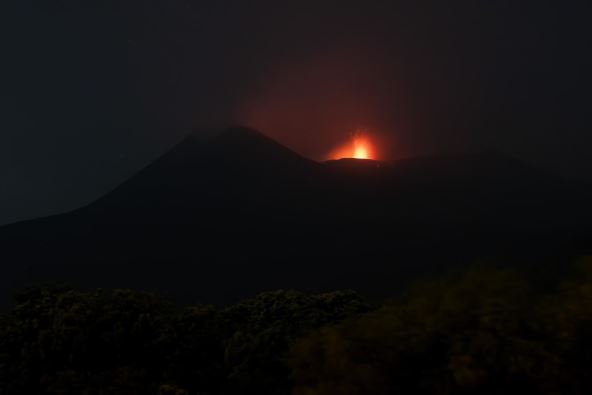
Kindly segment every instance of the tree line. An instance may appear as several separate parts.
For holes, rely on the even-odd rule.
[[[82,290],[65,287],[40,287],[24,290],[15,297],[14,308],[0,316],[0,394],[228,394],[361,395],[409,393],[426,394],[570,394],[591,393],[592,381],[587,377],[592,370],[592,257],[578,259],[569,273],[542,286],[525,271],[493,266],[478,266],[456,274],[412,284],[404,295],[378,302],[369,301],[351,290],[313,295],[285,290],[264,293],[236,304],[217,308],[205,305],[177,306],[158,296],[129,290]]]

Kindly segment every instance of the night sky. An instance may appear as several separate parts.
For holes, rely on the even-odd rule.
[[[305,156],[320,160],[357,128],[368,129],[385,159],[440,152],[498,149],[566,176],[592,179],[591,126],[592,50],[591,3],[585,1],[443,0],[407,1],[271,1],[121,0],[99,1],[42,0],[14,1],[2,24],[2,75],[0,131],[0,224],[71,209],[96,199],[168,149],[194,130],[205,133],[238,123],[255,127]]]

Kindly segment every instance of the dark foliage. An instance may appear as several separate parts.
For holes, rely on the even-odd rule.
[[[348,317],[368,310],[367,305],[354,292],[340,292],[310,296],[295,292],[280,291],[263,294],[251,300],[220,310],[207,306],[194,306],[178,309],[152,295],[125,290],[84,292],[65,288],[40,288],[23,291],[16,298],[16,308],[0,318],[0,394],[49,393],[72,394],[146,394],[287,393],[290,387],[290,371],[285,364],[284,357],[290,345],[296,338],[324,325],[334,324]]]
[[[552,293],[542,294],[539,287],[526,281],[523,276],[511,270],[480,267],[455,277],[418,285],[403,299],[386,303],[378,309],[335,326],[322,328],[295,342],[289,355],[295,383],[293,395],[346,394],[381,394],[402,393],[425,394],[580,394],[592,392],[592,384],[587,377],[592,368],[590,341],[592,337],[592,259],[587,258],[578,263],[577,275],[572,279],[560,280]]]
[[[0,317],[0,394],[293,394],[297,395],[418,393],[423,394],[510,394],[516,393],[571,394],[591,393],[592,387],[586,374],[592,370],[592,258],[580,259],[571,276],[556,280],[554,286],[540,287],[515,270],[479,267],[459,275],[414,285],[406,295],[372,308],[354,292],[346,291],[315,295],[291,291],[269,292],[225,308],[198,305],[178,308],[153,295],[125,290],[83,291],[59,287],[29,289],[17,295],[15,308]]]

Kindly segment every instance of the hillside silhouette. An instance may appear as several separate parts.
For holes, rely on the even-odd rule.
[[[434,274],[480,259],[527,256],[534,260],[584,254],[591,244],[590,189],[575,182],[557,177],[497,152],[435,156],[384,162],[349,159],[319,163],[304,158],[253,129],[236,127],[208,139],[190,137],[111,192],[90,205],[66,214],[6,226],[0,229],[0,243],[6,267],[1,286],[4,304],[14,289],[29,284],[59,281],[82,286],[123,287],[161,291],[185,300],[224,303],[265,290],[285,287],[315,291],[351,288],[382,295],[390,293],[418,275]]]

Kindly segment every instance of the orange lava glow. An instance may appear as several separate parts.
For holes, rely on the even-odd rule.
[[[358,131],[352,135],[351,141],[347,144],[336,149],[329,154],[329,159],[355,158],[356,159],[376,159],[375,151],[371,141],[363,131]]]
[[[354,151],[353,158],[360,159],[369,159],[368,147],[368,143],[363,139],[358,138],[354,138]]]

